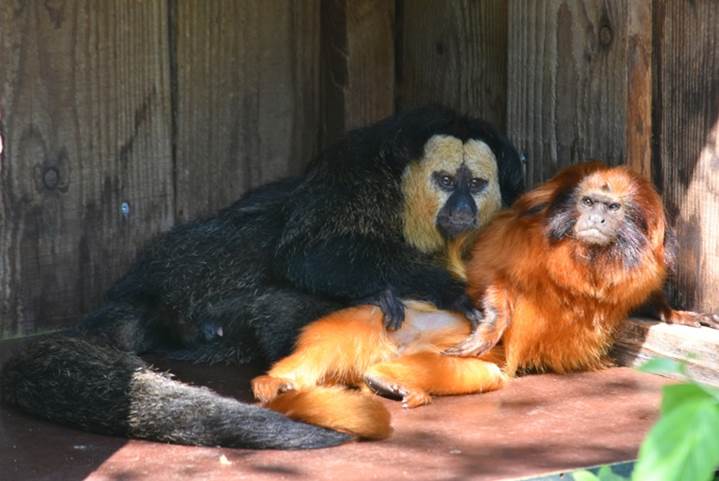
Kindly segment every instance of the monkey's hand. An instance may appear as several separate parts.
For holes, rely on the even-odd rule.
[[[458,356],[463,357],[478,356],[487,352],[495,346],[501,336],[497,337],[492,334],[491,329],[486,329],[482,324],[472,332],[472,334],[463,341],[456,345],[445,350],[442,354],[450,356]]]
[[[715,329],[719,329],[719,314],[708,314],[689,311],[671,310],[668,312],[661,315],[661,320],[667,323],[674,324],[686,325],[694,327],[707,326]]]
[[[476,330],[480,323],[484,320],[484,316],[481,310],[477,309],[467,295],[464,293],[452,303],[450,310],[459,312],[465,316],[465,317],[470,323],[473,332]]]
[[[460,343],[444,351],[442,354],[456,356],[478,356],[487,352],[495,346],[501,339],[509,323],[509,317],[508,313],[500,307],[501,303],[492,302],[485,299],[484,306],[484,315],[472,305],[468,297],[463,312],[473,327],[472,332],[469,337]],[[497,294],[500,290],[493,288],[493,296],[497,296]],[[471,306],[471,311],[469,311],[467,305]]]
[[[361,303],[376,305],[382,310],[384,317],[384,324],[386,329],[390,331],[394,331],[400,328],[404,322],[405,314],[405,306],[392,287],[388,287],[376,296],[361,301]]]

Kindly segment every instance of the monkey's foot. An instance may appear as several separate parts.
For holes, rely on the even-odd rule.
[[[255,398],[264,403],[271,401],[280,394],[294,389],[292,383],[284,379],[274,377],[267,375],[261,375],[254,378],[251,383],[252,385],[252,390]]]
[[[396,400],[401,400],[403,408],[414,408],[431,403],[431,396],[424,391],[419,389],[412,389],[381,377],[374,375],[364,377],[365,383],[371,391],[381,396]]]
[[[719,329],[719,314],[707,314],[690,311],[685,311],[673,310],[670,315],[665,321],[668,323],[686,325],[694,327],[707,326],[715,329]]]

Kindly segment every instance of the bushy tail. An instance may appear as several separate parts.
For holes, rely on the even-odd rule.
[[[223,397],[206,388],[187,385],[153,370],[138,356],[112,348],[98,345],[81,338],[57,337],[34,343],[9,360],[0,371],[0,400],[42,418],[94,432],[180,444],[250,448],[301,449],[334,446],[350,440],[351,435],[296,421],[274,411]]]
[[[337,431],[347,433],[360,438],[377,440],[386,438],[391,434],[390,419],[390,414],[383,404],[376,398],[372,396],[340,387],[317,387],[310,390],[290,391],[281,394],[269,402],[265,406],[270,409],[284,414],[293,419]]]

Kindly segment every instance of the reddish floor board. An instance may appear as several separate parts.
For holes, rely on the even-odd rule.
[[[409,411],[402,410],[397,403],[386,401],[393,414],[394,435],[386,441],[353,443],[336,448],[310,451],[259,451],[175,446],[125,440],[89,434],[39,421],[16,412],[0,408],[0,479],[8,481],[24,480],[165,481],[188,479],[199,481],[240,480],[439,480],[483,480],[510,479],[577,467],[629,459],[635,456],[639,443],[655,419],[664,379],[639,373],[627,368],[615,368],[601,372],[562,376],[551,375],[531,376],[515,380],[504,390],[489,394],[436,399],[433,405]],[[247,381],[256,370],[229,368],[209,368],[178,363],[158,363],[161,368],[173,368],[180,378],[205,384],[223,393],[247,399]]]

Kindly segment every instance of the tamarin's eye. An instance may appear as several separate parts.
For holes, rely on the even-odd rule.
[[[610,203],[608,207],[609,209],[615,211],[619,209],[621,207],[619,203]]]
[[[487,186],[488,182],[486,179],[478,178],[472,178],[470,181],[470,191],[473,193],[477,193],[484,189]]]
[[[591,198],[585,196],[582,199],[583,204],[587,206],[592,206],[594,202],[593,201]]]

